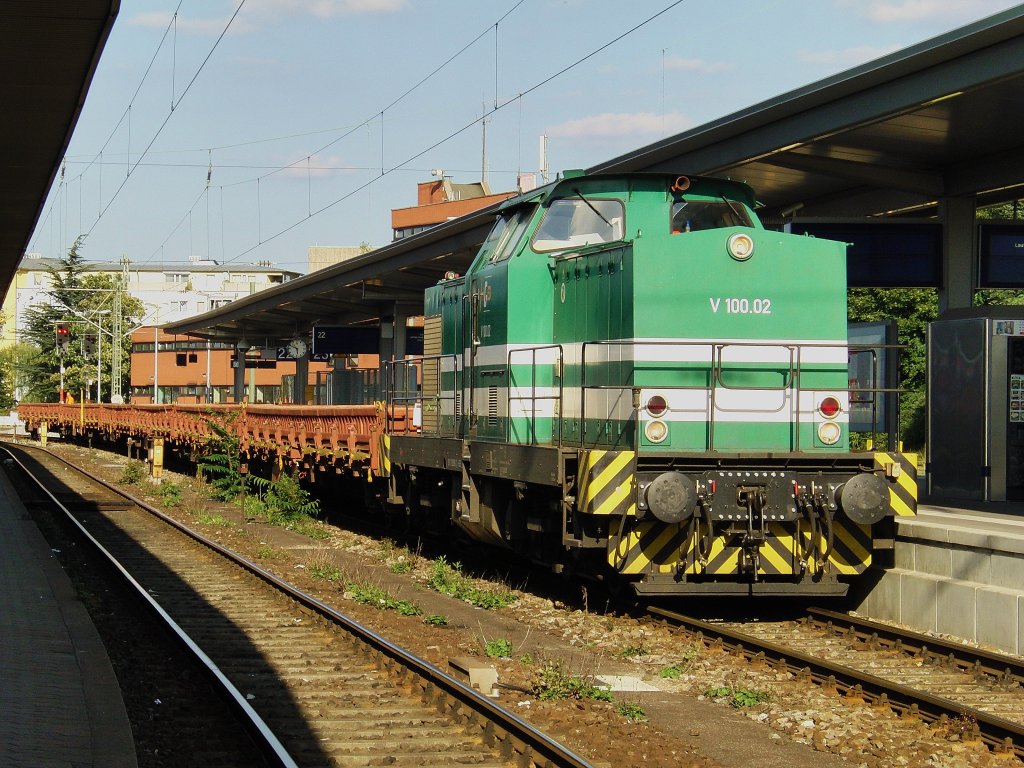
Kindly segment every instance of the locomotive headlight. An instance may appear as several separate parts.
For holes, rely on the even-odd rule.
[[[817,429],[818,438],[824,445],[833,445],[837,443],[841,436],[841,428],[835,421],[827,421],[820,424]]]
[[[649,421],[644,427],[644,434],[648,441],[652,443],[661,443],[668,437],[668,426],[666,422],[659,420],[654,421]]]
[[[727,249],[731,257],[739,261],[746,261],[752,256],[754,249],[754,243],[752,238],[748,235],[744,233],[735,233],[728,238],[727,243]]]

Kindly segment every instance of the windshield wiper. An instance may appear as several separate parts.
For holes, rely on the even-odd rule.
[[[586,199],[578,189],[574,188],[573,191],[598,217],[612,229],[614,230],[614,226],[612,224],[590,201]]]
[[[736,216],[738,220],[742,222],[746,217],[734,206],[733,202],[723,195],[720,195],[721,199],[725,202]]]

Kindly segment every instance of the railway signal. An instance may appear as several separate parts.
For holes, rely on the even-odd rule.
[[[70,327],[68,323],[60,322],[55,325],[56,341],[56,347],[60,355],[65,355],[69,349],[70,345]]]

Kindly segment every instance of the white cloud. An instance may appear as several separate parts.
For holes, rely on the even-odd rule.
[[[555,137],[599,138],[632,136],[653,136],[677,133],[693,125],[692,121],[678,113],[670,113],[663,115],[651,112],[638,113],[604,113],[568,121],[547,129],[548,135]]]
[[[177,32],[189,32],[202,35],[218,35],[223,31],[230,17],[204,19],[190,18],[179,14],[176,24]],[[132,26],[149,27],[162,29],[167,27],[172,18],[172,14],[164,12],[153,12],[138,15],[129,19],[128,24]]]
[[[897,50],[899,46],[880,47],[864,46],[858,46],[839,50],[812,51],[806,50],[801,50],[796,54],[801,61],[817,64],[836,65],[844,67],[851,67],[880,57]]]
[[[249,0],[254,11],[276,15],[285,14],[306,14],[321,18],[330,18],[338,16],[384,13],[393,13],[408,6],[408,0]]]
[[[408,6],[408,0],[249,0],[232,25],[233,31],[252,31],[256,25],[254,19],[265,22],[269,19],[301,15],[323,18],[396,12]],[[218,18],[193,18],[183,14],[178,15],[176,26],[177,31],[205,35],[220,35],[238,4],[232,0],[225,16]],[[171,20],[172,14],[165,12],[151,12],[137,15],[127,20],[130,26],[165,28]]]
[[[735,69],[735,64],[728,62],[710,62],[700,59],[689,59],[675,56],[666,58],[664,65],[667,70],[674,70],[696,72],[703,74],[714,74],[729,71]]]
[[[884,23],[922,21],[947,18],[962,20],[980,18],[1007,8],[1010,3],[993,0],[840,0],[840,6],[852,8],[872,21]]]
[[[336,155],[319,156],[321,155],[313,155],[309,158],[308,165],[305,157],[298,160],[288,160],[289,165],[283,172],[284,176],[300,178],[319,178],[336,176],[339,172],[344,173],[353,173],[356,169],[341,157]]]

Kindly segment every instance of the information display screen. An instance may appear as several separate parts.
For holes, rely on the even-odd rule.
[[[1024,224],[980,224],[979,229],[979,286],[985,288],[1024,288]]]
[[[940,287],[942,278],[942,228],[938,222],[829,222],[795,220],[787,225],[787,232],[839,241],[847,243],[847,279],[849,287]]]

